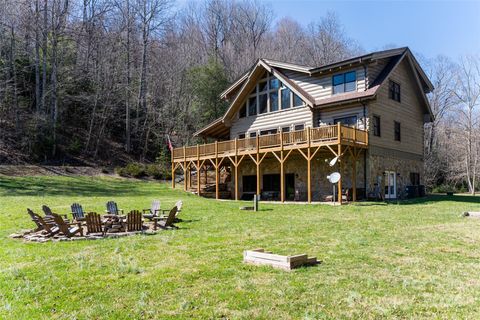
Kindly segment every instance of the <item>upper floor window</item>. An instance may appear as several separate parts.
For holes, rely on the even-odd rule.
[[[263,135],[276,134],[278,130],[279,129],[267,129],[269,130],[264,130],[260,131],[260,135],[262,136]]]
[[[394,137],[395,141],[401,141],[401,126],[400,122],[394,121]]]
[[[245,133],[239,133],[238,135],[238,139],[245,139],[246,136]]]
[[[357,116],[350,116],[346,117],[338,118],[334,119],[334,124],[340,123],[343,125],[354,127],[357,125]]]
[[[389,95],[390,99],[392,99],[396,101],[401,102],[401,97],[400,84],[397,83],[391,80],[389,82]]]
[[[376,136],[380,137],[381,136],[381,132],[380,117],[374,115],[373,118],[373,130],[374,136]]]
[[[356,74],[355,70],[350,72],[343,73],[341,74],[333,75],[332,80],[333,94],[335,94],[354,91],[356,90]]]
[[[240,110],[238,115],[240,119],[246,116],[251,116],[287,109],[293,107],[300,107],[305,105],[304,101],[297,95],[284,85],[281,81],[271,74],[267,74],[265,78],[260,80],[250,93],[244,106]]]
[[[297,131],[304,130],[305,127],[304,124],[299,124],[294,126],[294,130]]]

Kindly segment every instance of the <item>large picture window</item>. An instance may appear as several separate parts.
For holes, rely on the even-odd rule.
[[[283,110],[295,107],[300,107],[305,106],[304,101],[297,95],[284,85],[281,81],[271,74],[267,74],[265,78],[260,80],[248,96],[246,104],[240,109],[238,116],[239,118]]]
[[[334,75],[332,78],[332,80],[333,94],[337,94],[347,92],[355,91],[356,89],[356,74],[355,70],[350,72]]]

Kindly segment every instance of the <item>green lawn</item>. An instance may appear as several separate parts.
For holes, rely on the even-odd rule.
[[[403,204],[364,203],[339,207],[320,205],[284,205],[264,204],[258,213],[239,211],[240,202],[219,202],[186,194],[179,190],[172,191],[167,184],[87,177],[44,177],[10,178],[0,177],[0,319],[161,319],[165,318],[294,319],[383,318],[479,318],[480,311],[480,220],[460,217],[462,212],[469,209],[480,211],[480,198],[466,196],[444,197],[437,196]],[[181,228],[153,235],[91,241],[28,243],[8,238],[9,234],[33,226],[26,213],[27,206],[39,212],[42,204],[47,204],[60,213],[67,213],[71,202],[80,202],[88,210],[103,212],[105,201],[113,199],[125,210],[146,208],[154,197],[160,199],[163,207],[171,207],[179,198],[184,200],[183,222],[177,225]],[[261,247],[282,254],[307,253],[318,257],[323,263],[315,267],[303,268],[290,272],[242,264],[242,250]]]

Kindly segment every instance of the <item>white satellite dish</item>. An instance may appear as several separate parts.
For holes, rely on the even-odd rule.
[[[334,158],[329,162],[329,166],[331,166],[331,167],[335,165],[337,162],[339,158],[338,156]]]
[[[340,173],[336,172],[331,173],[328,177],[327,175],[327,178],[328,180],[333,184],[337,183],[340,179],[341,177]]]

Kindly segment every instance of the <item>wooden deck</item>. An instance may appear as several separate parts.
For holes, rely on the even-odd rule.
[[[252,138],[238,139],[178,148],[173,149],[172,162],[177,163],[181,163],[187,161],[214,159],[218,157],[239,156],[250,154],[263,153],[275,151],[287,150],[330,145],[353,145],[357,147],[364,148],[368,147],[368,134],[366,131],[345,126],[337,125],[332,125],[315,128],[306,128],[305,130],[274,134],[259,136]]]
[[[267,154],[271,154],[279,161],[281,181],[281,201],[284,202],[284,163],[294,150],[298,151],[307,161],[308,197],[308,202],[311,203],[311,161],[317,153],[323,147],[327,149],[336,157],[341,157],[348,150],[354,159],[352,179],[356,182],[356,162],[361,151],[368,148],[368,131],[358,129],[337,124],[315,128],[306,128],[305,130],[258,136],[254,138],[237,139],[193,146],[172,149],[172,187],[175,188],[175,172],[178,168],[182,169],[187,180],[191,180],[190,176],[192,167],[198,172],[205,168],[205,161],[215,169],[216,198],[219,199],[219,169],[227,164],[234,166],[235,176],[235,200],[239,199],[238,180],[238,168],[245,157],[251,159],[257,167],[257,194],[260,194],[260,165],[265,158]],[[197,194],[200,194],[200,182],[197,178]],[[354,187],[352,199],[356,200],[356,191]],[[338,190],[342,189],[340,180],[338,184]],[[187,181],[184,186],[187,191]]]

